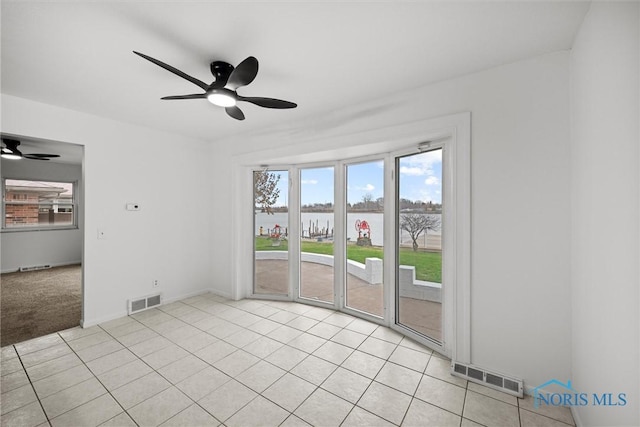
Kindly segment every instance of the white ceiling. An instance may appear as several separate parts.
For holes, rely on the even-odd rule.
[[[25,137],[21,135],[14,135],[1,133],[0,136],[3,138],[19,140],[20,144],[17,148],[24,154],[34,154],[38,153],[47,154],[56,154],[60,156],[59,158],[53,158],[49,160],[44,160],[22,159],[18,161],[25,162],[48,162],[81,165],[83,158],[83,147],[80,145],[55,141],[38,139]],[[2,159],[3,162],[13,162],[16,160],[8,160]]]
[[[578,1],[562,1],[369,2],[301,1],[279,2],[230,2],[210,1],[188,2],[40,2],[3,0],[1,6],[1,88],[3,93],[206,140],[212,140],[274,126],[308,120],[313,117],[368,102],[401,91],[545,53],[569,49],[589,5]],[[210,82],[209,62],[222,59],[235,65],[251,54],[260,60],[260,71],[254,83],[239,90],[240,95],[274,97],[299,103],[296,110],[268,110],[246,103],[239,103],[247,118],[243,123],[232,119],[205,100],[161,101],[162,96],[200,92],[200,88],[133,54],[133,49],[155,57],[199,79]]]

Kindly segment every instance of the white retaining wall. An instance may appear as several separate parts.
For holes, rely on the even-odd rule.
[[[442,303],[441,290],[441,283],[423,281],[415,279],[415,267],[411,266],[401,265],[399,273],[400,293],[400,297],[405,297]],[[347,272],[352,275],[372,285],[382,284],[383,280],[383,261],[378,258],[366,258],[364,264],[352,260],[348,260],[347,265]],[[301,252],[301,262],[311,262],[334,267],[334,257],[330,255]],[[288,251],[257,251],[255,254],[256,260],[288,260]]]

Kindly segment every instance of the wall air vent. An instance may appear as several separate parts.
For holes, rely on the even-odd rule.
[[[20,272],[24,272],[41,270],[48,269],[52,268],[51,265],[46,264],[46,265],[25,266],[20,267],[19,270]]]
[[[451,368],[451,374],[485,386],[522,398],[524,390],[524,385],[522,380],[507,377],[503,375],[488,371],[481,368],[452,361]]]
[[[467,374],[467,367],[461,364],[454,364],[454,368],[455,372],[463,375],[464,376],[468,375]]]
[[[152,308],[161,305],[162,301],[161,294],[157,294],[130,300],[128,302],[128,313],[129,315]]]
[[[471,378],[479,381],[483,381],[484,377],[484,372],[478,369],[473,368],[468,366],[467,371],[467,376]]]

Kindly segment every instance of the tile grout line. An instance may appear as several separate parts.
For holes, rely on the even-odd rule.
[[[157,393],[150,396],[133,406],[132,408],[137,406],[143,403],[165,391],[174,386],[180,393],[184,394],[181,390],[177,388],[175,384],[174,384],[167,378],[136,354],[131,351],[128,346],[125,345],[121,342],[115,336],[111,335],[108,331],[103,329],[109,335],[115,340],[125,347],[124,348],[131,352],[136,358],[142,362],[152,370],[152,372],[158,375],[170,384],[171,386]],[[171,419],[187,409],[193,405],[189,405],[177,413],[173,415],[168,419],[161,422],[161,424]],[[143,325],[146,328],[153,330],[153,329],[148,326],[137,319],[129,315],[128,317],[132,317],[132,319]],[[194,403],[191,403],[197,405],[208,413],[210,413],[207,411],[189,396],[185,395],[186,397]],[[139,426],[138,422],[129,414],[127,410],[123,408],[124,412],[133,420],[135,424]],[[140,377],[126,383],[117,388],[123,387],[143,377]],[[185,349],[182,349],[200,360],[202,360],[192,353]],[[179,361],[187,357],[186,355],[184,358],[180,358],[175,361],[163,366],[167,366],[172,363]],[[175,319],[181,320],[169,313],[162,311],[164,313],[171,316]],[[112,395],[112,396],[117,403],[122,407],[119,401]],[[167,338],[163,335],[154,330],[160,336]],[[213,414],[209,414],[218,421],[219,421]],[[176,344],[169,340],[172,344],[176,345],[181,348],[183,348]],[[193,375],[197,375],[200,371],[193,374]],[[107,390],[111,395],[111,391]],[[208,363],[203,360],[203,362]],[[156,351],[163,350],[161,349]],[[136,331],[132,332],[135,333]],[[163,323],[165,322],[160,322]],[[147,341],[149,340],[144,340]],[[143,342],[145,341],[140,341]]]
[[[51,427],[51,421],[49,417],[35,388],[32,381],[30,376],[25,367],[22,361],[22,358],[17,349],[13,344],[14,349],[24,371],[29,381],[29,385],[30,385],[46,419],[46,421]],[[58,336],[60,335],[56,333]],[[23,407],[27,405],[23,405]],[[15,408],[18,409],[20,408]]]
[[[131,351],[128,346],[127,346],[120,341],[114,336],[105,329],[98,325],[102,330],[110,336],[116,341],[120,344],[123,345],[124,348],[135,356],[137,360],[139,360],[151,369],[153,373],[155,373],[158,375],[170,384],[170,387],[167,388],[157,393],[150,396],[133,406],[131,409],[141,404],[158,395],[168,389],[175,386],[170,380],[163,376],[163,375],[150,365],[144,360],[136,354]],[[120,402],[113,396],[111,392],[96,376],[96,378],[102,385],[123,410],[124,414],[125,412],[129,418],[138,426],[139,426],[139,424],[128,411],[128,410],[124,408]],[[131,315],[126,316],[131,318],[135,321],[141,324],[146,328],[153,330],[148,326],[137,319],[132,317]],[[141,378],[143,378],[141,377],[135,379],[124,384],[117,388],[123,387]],[[189,398],[192,402],[197,404],[197,402],[193,401],[190,397],[185,395],[188,399]],[[154,330],[154,332],[158,333],[159,336],[164,336]],[[109,372],[113,370],[118,369],[116,368],[113,369],[105,372]],[[181,390],[177,389],[180,393],[184,394]],[[182,410],[186,410],[190,405]],[[185,358],[183,358],[176,360],[176,361],[184,359]],[[177,414],[174,414],[173,416],[168,419],[170,419]],[[175,319],[177,317],[173,316],[171,316]],[[167,421],[169,420],[164,420],[163,423]],[[149,375],[147,374],[143,376],[143,377]],[[168,313],[164,313],[169,315],[171,315]],[[134,333],[138,331],[135,331],[131,333]],[[172,342],[174,345],[176,344]],[[193,353],[188,352],[191,354]],[[182,412],[181,410],[179,413]],[[163,349],[158,350],[159,351]],[[160,322],[163,323],[165,322]],[[143,342],[145,341],[140,341]],[[88,366],[87,367],[89,370]]]
[[[466,385],[464,388],[464,396],[462,408],[461,415],[460,414],[461,421],[460,425],[462,426],[462,423],[464,419],[464,411],[466,403],[466,401],[469,389],[469,382],[468,379]]]
[[[101,386],[105,389],[106,393],[89,400],[89,401],[83,403],[62,413],[53,418],[59,417],[71,411],[89,403],[105,395],[105,394],[109,394],[112,399],[119,405],[126,414],[126,411],[113,395],[112,395],[110,391],[102,382],[98,377],[89,367],[78,355],[74,349],[61,337],[69,347],[73,353],[81,362],[87,369],[95,379]],[[129,416],[133,420],[135,424],[139,426],[139,424]],[[73,385],[62,390],[68,389],[76,385]],[[120,414],[116,414],[113,418]],[[99,328],[101,329],[106,332],[103,328]],[[111,418],[102,423],[110,420]],[[55,393],[63,391],[61,390]]]
[[[522,427],[522,420],[520,406],[520,402],[518,398],[516,398],[517,407],[516,405],[517,410],[519,426]]]
[[[40,365],[60,359],[70,354],[71,353],[67,353],[42,362],[31,366],[29,366],[29,368],[33,368]],[[21,356],[20,358],[21,364],[25,373],[27,373],[27,369],[22,362]],[[35,381],[36,382],[47,378],[56,374],[52,374],[41,378]],[[51,347],[46,347],[40,350],[36,350],[39,351],[48,349]],[[66,341],[61,337],[60,337],[63,341],[63,343],[68,345]],[[59,372],[63,372],[72,368],[68,368],[66,369]],[[57,331],[54,333],[58,335]],[[15,353],[18,353],[17,349]],[[36,351],[32,352],[30,353],[35,353]],[[25,356],[29,354],[28,352]],[[39,338],[35,338],[33,339],[37,339]],[[15,343],[13,346],[15,347]],[[30,382],[31,380],[29,376]],[[48,334],[51,335],[53,334]],[[19,344],[21,343],[16,343]]]
[[[469,389],[468,391],[478,394],[484,397],[489,398],[500,403],[503,403],[514,407],[519,410],[520,409],[519,402],[520,398],[507,393],[504,393],[510,396],[514,397],[519,401],[515,405],[511,403],[502,400],[481,392]],[[488,389],[500,392],[500,391],[487,387]],[[479,384],[479,386],[483,387],[487,386],[483,386]],[[469,384],[470,383],[472,382],[467,380]]]

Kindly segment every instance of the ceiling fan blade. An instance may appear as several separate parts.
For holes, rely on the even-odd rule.
[[[255,57],[251,56],[241,62],[232,72],[227,82],[226,87],[234,90],[239,87],[248,85],[254,80],[258,72],[258,61]]]
[[[244,120],[245,118],[244,114],[243,113],[237,106],[232,106],[234,107],[226,107],[225,110],[228,115],[235,119],[240,120]]]
[[[45,157],[34,156],[29,154],[25,154],[21,157],[28,159],[34,160],[38,160],[49,161],[50,159],[51,158]]]
[[[202,99],[207,97],[207,93],[203,93],[201,94],[180,95],[172,96],[167,96],[160,98],[163,100],[171,100],[192,99]]]
[[[55,158],[60,157],[60,155],[54,154],[33,153],[28,153],[30,154],[24,154],[24,157],[39,158]]]
[[[134,51],[132,52],[137,55],[165,69],[193,83],[198,86],[204,90],[208,89],[209,85],[196,78],[192,77],[176,68],[156,59],[141,53]]]
[[[244,101],[252,103],[259,106],[267,108],[280,109],[287,109],[296,108],[298,104],[291,102],[277,99],[260,97],[244,97],[238,96],[238,101]]]

